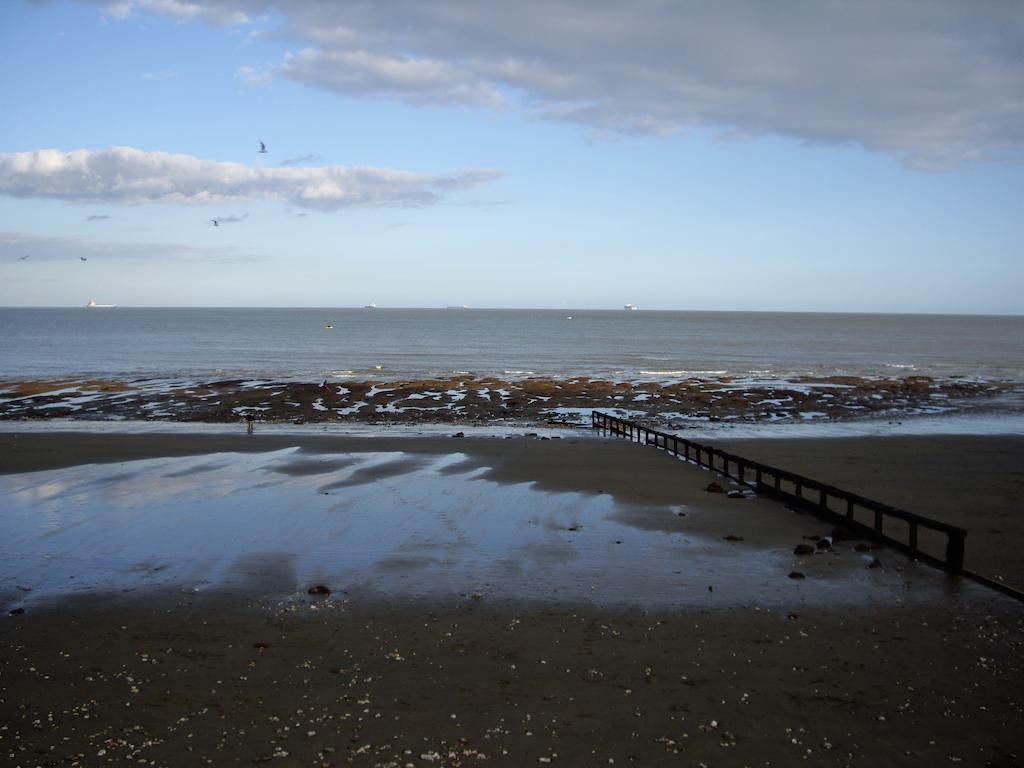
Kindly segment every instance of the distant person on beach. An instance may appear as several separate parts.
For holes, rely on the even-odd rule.
[[[254,423],[255,419],[254,414],[250,413],[246,415],[247,429],[247,434],[253,434],[254,430]]]

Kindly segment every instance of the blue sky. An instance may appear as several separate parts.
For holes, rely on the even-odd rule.
[[[394,3],[239,0],[11,1],[0,6],[0,89],[5,117],[0,123],[0,305],[81,305],[90,299],[134,306],[470,306],[690,309],[1022,314],[1024,277],[1024,102],[1024,10],[1012,3],[759,3],[748,0],[719,4],[639,2],[624,16],[613,3]]]

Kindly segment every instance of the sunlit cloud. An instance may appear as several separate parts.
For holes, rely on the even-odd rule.
[[[118,19],[125,19],[138,11],[146,11],[171,16],[181,21],[200,20],[216,24],[244,24],[250,21],[249,15],[242,11],[232,8],[231,4],[219,3],[193,2],[189,0],[96,0],[106,15]]]
[[[500,174],[487,170],[466,170],[443,176],[431,176],[396,170],[354,166],[268,168],[200,159],[190,155],[143,151],[126,146],[96,151],[82,149],[69,152],[48,149],[0,155],[0,194],[12,197],[54,199],[79,203],[133,204],[156,203],[211,204],[264,200],[286,202],[297,206],[327,211],[358,207],[417,206],[435,204],[450,192],[472,188],[497,178]]]

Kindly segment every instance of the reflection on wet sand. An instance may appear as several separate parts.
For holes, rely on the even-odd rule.
[[[501,452],[460,443],[466,452],[398,450],[321,452],[288,448],[253,454],[231,453],[150,459],[120,464],[94,464],[0,477],[0,498],[7,528],[0,546],[0,579],[31,588],[32,600],[74,592],[133,592],[165,586],[188,590],[239,589],[251,595],[286,595],[312,583],[330,584],[336,593],[367,591],[414,596],[473,594],[493,597],[664,606],[703,604],[714,588],[716,602],[801,600],[839,602],[895,599],[914,581],[917,598],[941,587],[941,576],[907,562],[898,569],[866,569],[872,555],[854,551],[853,542],[798,562],[808,578],[798,583],[785,578],[794,568],[793,544],[828,531],[824,524],[760,498],[730,499],[703,491],[709,474],[653,454],[642,457],[654,474],[667,472],[672,480],[657,487],[627,473],[595,472],[584,449],[615,453],[617,447],[562,445],[563,465],[545,472],[541,447],[516,454],[507,440]]]

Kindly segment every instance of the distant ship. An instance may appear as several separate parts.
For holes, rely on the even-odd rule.
[[[369,309],[374,309],[378,306],[374,303],[370,303],[366,305],[364,305],[364,308]]]
[[[463,304],[464,305],[450,305],[446,306],[446,309],[466,309],[470,308],[468,306]]]
[[[627,304],[622,307],[626,310],[631,311],[635,311],[639,308],[636,305],[632,304]]]
[[[117,306],[113,304],[106,304],[98,303],[94,300],[90,300],[86,306],[89,308],[111,308]]]

